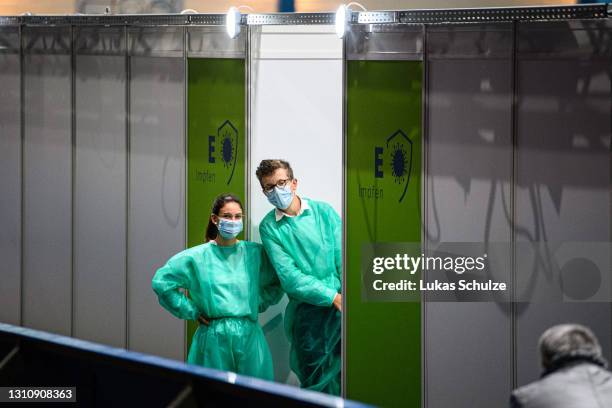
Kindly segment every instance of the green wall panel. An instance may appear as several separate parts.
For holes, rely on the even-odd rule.
[[[189,248],[204,242],[204,236],[214,198],[221,193],[230,192],[238,195],[246,207],[245,172],[245,149],[246,145],[245,110],[245,61],[241,59],[208,59],[188,58],[188,80],[187,193],[187,244]],[[191,343],[191,339],[198,323],[189,321],[187,325],[187,351]],[[242,233],[239,238],[244,238]]]
[[[346,397],[386,407],[420,407],[421,395],[421,311],[419,302],[366,302],[362,300],[362,281],[360,268],[362,245],[369,242],[421,242],[421,165],[422,61],[347,61],[347,131],[346,270]]]

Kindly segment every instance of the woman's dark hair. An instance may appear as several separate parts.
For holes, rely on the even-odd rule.
[[[212,208],[211,214],[219,215],[220,210],[228,203],[234,202],[238,204],[241,208],[243,210],[242,204],[238,197],[232,194],[225,193],[216,197],[213,203]],[[218,231],[217,226],[213,223],[211,218],[209,216],[209,220],[205,236],[206,241],[213,240],[217,237]]]

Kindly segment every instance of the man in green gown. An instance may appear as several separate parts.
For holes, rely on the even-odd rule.
[[[297,181],[288,162],[281,160],[263,160],[256,172],[264,193],[275,209],[268,213],[260,223],[259,229],[262,242],[278,276],[282,287],[290,299],[285,316],[285,328],[291,344],[290,366],[297,375],[303,388],[336,395],[340,395],[341,349],[341,294],[342,260],[341,245],[342,227],[339,214],[328,204],[296,195]]]

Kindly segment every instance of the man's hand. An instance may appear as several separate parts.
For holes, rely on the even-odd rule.
[[[202,315],[201,314],[198,318],[198,322],[207,326],[208,326],[210,322]]]
[[[333,306],[337,308],[340,311],[342,311],[342,299],[341,294],[337,293],[333,301]]]

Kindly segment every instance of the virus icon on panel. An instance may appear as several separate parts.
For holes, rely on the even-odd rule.
[[[404,182],[405,178],[408,174],[409,165],[408,161],[407,152],[403,144],[399,143],[395,143],[392,148],[390,153],[391,155],[391,171],[394,178],[394,182],[401,184]]]
[[[232,134],[229,132],[224,132],[222,139],[222,150],[221,148],[222,156],[222,160],[225,167],[231,167],[234,157],[234,144],[232,138]]]
[[[218,150],[220,152],[223,165],[228,171],[229,175],[227,181],[228,186],[232,180],[237,161],[239,144],[239,133],[237,128],[229,120],[225,120],[221,126],[217,129],[218,143],[219,143]]]
[[[398,201],[401,203],[406,195],[411,177],[411,173],[413,149],[413,142],[400,128],[387,138],[387,148],[390,153],[390,161],[391,173],[394,178],[394,183],[403,185],[403,189]]]

